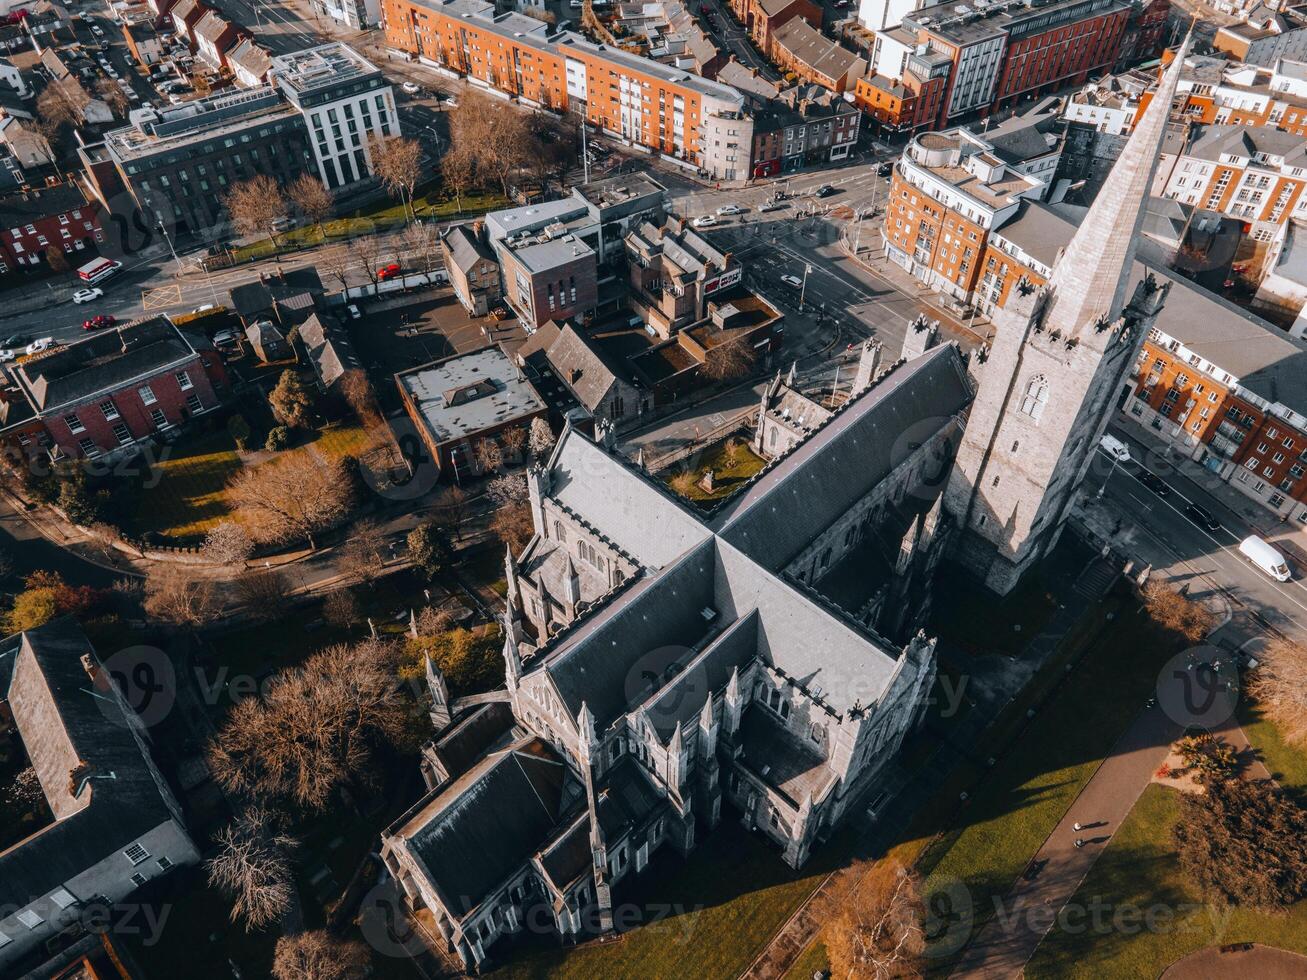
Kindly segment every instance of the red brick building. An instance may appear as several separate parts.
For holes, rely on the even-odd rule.
[[[822,7],[811,0],[731,0],[730,9],[762,51],[769,51],[773,33],[780,27],[795,17],[800,17],[815,28],[820,29],[822,21]]]
[[[11,368],[12,384],[0,391],[0,441],[30,457],[46,454],[76,458],[98,458],[130,452],[138,443],[151,438],[166,438],[193,417],[218,408],[229,392],[229,382],[220,356],[204,336],[180,328],[162,315],[127,324],[23,360]]]
[[[57,186],[17,192],[0,198],[0,273],[48,262],[54,249],[58,248],[66,255],[70,268],[84,263],[80,256],[92,252],[96,244],[104,240],[99,220],[99,204],[87,197],[76,183],[68,182]]]

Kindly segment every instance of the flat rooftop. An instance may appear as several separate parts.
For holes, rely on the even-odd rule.
[[[378,72],[377,68],[371,62],[343,43],[334,42],[278,56],[272,58],[272,69],[283,83],[298,93],[306,93]]]
[[[642,197],[664,193],[666,189],[663,185],[644,173],[633,172],[582,185],[573,189],[595,207],[603,208],[617,206]]]
[[[395,380],[438,445],[472,436],[545,411],[545,403],[511,359],[497,347],[490,347],[414,368],[396,375]]]
[[[139,123],[107,132],[103,140],[113,156],[124,161],[156,154],[243,131],[251,127],[298,117],[299,110],[285,101],[270,85],[252,89],[226,93],[158,111],[153,118],[143,117]]]
[[[974,0],[964,3],[957,0],[945,0],[915,10],[903,17],[904,26],[912,30],[920,28],[954,43],[965,45],[1004,35],[1018,39],[1110,12],[1128,9],[1128,4],[1119,0],[1008,0]]]

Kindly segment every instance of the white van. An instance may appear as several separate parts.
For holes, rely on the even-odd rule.
[[[1131,458],[1128,447],[1124,442],[1108,434],[1104,434],[1100,440],[1100,445],[1103,450],[1119,462],[1125,463],[1130,462]]]
[[[1292,580],[1292,572],[1284,556],[1260,536],[1252,535],[1243,540],[1239,546],[1240,553],[1252,564],[1277,581],[1284,582]]]

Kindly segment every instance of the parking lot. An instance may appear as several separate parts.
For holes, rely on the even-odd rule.
[[[395,373],[435,360],[482,347],[490,343],[504,342],[510,349],[523,341],[525,336],[514,320],[497,321],[489,317],[471,318],[448,288],[413,295],[411,302],[404,298],[362,307],[362,319],[350,321],[353,341],[360,358],[370,374],[384,410],[390,411],[401,407],[391,378]]]

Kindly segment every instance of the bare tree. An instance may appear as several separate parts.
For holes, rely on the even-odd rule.
[[[530,507],[523,503],[514,503],[497,510],[490,522],[490,530],[504,544],[515,553],[519,553],[526,547],[534,533],[534,526]]]
[[[506,474],[493,478],[486,486],[486,495],[494,502],[497,507],[504,507],[520,504],[524,504],[530,499],[526,480],[524,476],[519,474]]]
[[[316,550],[316,535],[342,521],[350,512],[353,502],[353,488],[340,462],[307,452],[293,452],[261,465],[240,471],[230,483],[230,496],[244,522],[252,531],[257,539],[273,543],[284,543],[301,537],[307,540],[310,548]]]
[[[274,924],[297,903],[290,854],[298,844],[295,839],[276,830],[271,816],[265,809],[253,808],[216,834],[217,854],[206,863],[210,883],[233,898],[232,921],[243,919],[248,932]]]
[[[530,427],[528,441],[531,454],[538,459],[542,459],[550,454],[555,444],[556,439],[547,421],[540,416],[532,420]]]
[[[252,698],[236,703],[211,746],[209,757],[211,772],[229,792],[250,794],[261,799],[287,800],[316,812],[325,808],[340,787],[368,785],[378,772],[377,751],[386,743],[401,745],[409,738],[414,702],[403,694],[395,679],[396,657],[392,646],[372,639],[355,645],[335,645],[313,655],[300,667],[281,674],[269,684],[263,699]]]
[[[264,569],[245,573],[235,581],[235,590],[242,603],[258,617],[265,620],[275,618],[283,611],[292,593],[290,581],[285,574],[273,569]]]
[[[341,629],[346,629],[359,623],[362,617],[362,609],[358,600],[350,588],[338,588],[329,593],[323,603],[323,616],[329,624]]]
[[[75,128],[81,120],[81,109],[66,94],[57,82],[52,82],[41,93],[36,102],[37,112],[41,120],[56,127],[67,125]]]
[[[359,980],[371,973],[371,958],[365,946],[357,941],[341,939],[322,929],[280,937],[275,948],[272,973],[275,980]]]
[[[223,564],[240,564],[247,560],[253,551],[253,542],[249,534],[242,525],[233,521],[222,521],[213,527],[206,536],[202,551],[203,556],[213,562]]]
[[[699,375],[714,381],[727,381],[738,380],[749,376],[755,370],[758,358],[757,351],[746,336],[708,349],[699,368]]]
[[[365,372],[359,368],[345,372],[337,383],[341,396],[362,425],[367,429],[375,428],[383,423],[382,415],[376,399],[373,387]]]
[[[131,108],[131,102],[125,91],[113,80],[106,77],[99,80],[96,86],[96,93],[99,99],[104,102],[117,116],[125,116]]]
[[[161,621],[179,626],[191,627],[202,626],[212,621],[220,610],[212,580],[193,577],[184,567],[175,565],[161,565],[147,576],[144,609],[147,614]]]
[[[477,172],[484,173],[497,181],[506,197],[509,193],[509,178],[527,159],[533,140],[530,125],[522,113],[505,104],[478,93],[469,92],[461,98],[460,106],[450,114],[451,139],[455,151],[467,152],[473,155]]]
[[[374,173],[391,194],[399,197],[405,204],[406,215],[410,220],[413,216],[412,201],[416,184],[420,178],[421,148],[417,140],[396,136],[385,138],[374,143],[371,152]]]
[[[425,606],[417,613],[417,632],[420,637],[433,637],[448,631],[453,625],[453,618],[447,610],[438,607]]]
[[[450,486],[440,495],[436,510],[432,514],[433,521],[452,531],[456,540],[462,540],[462,526],[468,515],[467,495],[459,486]]]
[[[921,956],[925,949],[924,908],[919,892],[919,881],[914,873],[893,859],[884,859],[875,863],[842,905],[842,910],[826,928],[825,938],[833,976],[853,980],[889,980],[893,978],[920,976]]]
[[[381,240],[374,234],[368,234],[351,239],[348,248],[352,268],[363,271],[371,285],[375,288],[379,282],[378,270],[384,250]]]
[[[427,272],[440,265],[440,233],[435,224],[416,222],[405,229],[403,239],[407,248],[418,258],[423,272]]]
[[[57,272],[64,272],[69,271],[70,267],[66,254],[63,249],[59,244],[53,243],[46,250],[45,254],[46,262],[51,270]]]
[[[1199,602],[1160,581],[1151,581],[1143,588],[1143,601],[1146,612],[1153,621],[1163,628],[1178,635],[1191,644],[1199,643],[1210,633],[1215,624],[1215,616]]]
[[[348,539],[340,548],[337,559],[337,567],[342,575],[370,585],[379,575],[387,552],[387,542],[385,534],[377,520],[364,519],[355,522]]]
[[[507,459],[512,462],[521,461],[528,439],[528,434],[526,428],[521,426],[515,426],[500,432],[499,438]]]
[[[304,217],[316,227],[320,237],[325,238],[323,224],[332,214],[334,207],[334,199],[331,193],[319,179],[305,172],[295,179],[288,187],[288,194],[291,201]]]
[[[484,474],[496,473],[503,467],[503,454],[497,442],[492,438],[482,438],[474,445],[474,454],[479,471]]]
[[[55,148],[59,141],[63,123],[63,120],[51,120],[39,114],[36,118],[26,123],[26,128],[44,144],[45,153],[54,168],[62,181],[63,175]],[[38,112],[40,112],[40,103],[38,99]]]
[[[274,178],[265,174],[259,174],[233,186],[224,199],[224,203],[233,223],[241,234],[250,237],[261,236],[271,240],[276,255],[277,224],[288,216],[288,205],[281,188]]]
[[[471,149],[462,145],[456,145],[445,154],[441,161],[441,172],[443,185],[455,193],[458,210],[462,211],[462,196],[470,190],[478,186],[476,153]]]
[[[355,269],[355,256],[352,244],[341,246],[329,250],[317,263],[318,268],[330,278],[339,282],[342,293],[349,289],[350,273]]]
[[[1307,648],[1284,639],[1274,639],[1258,655],[1259,667],[1247,674],[1248,690],[1288,744],[1300,747],[1307,745]]]

